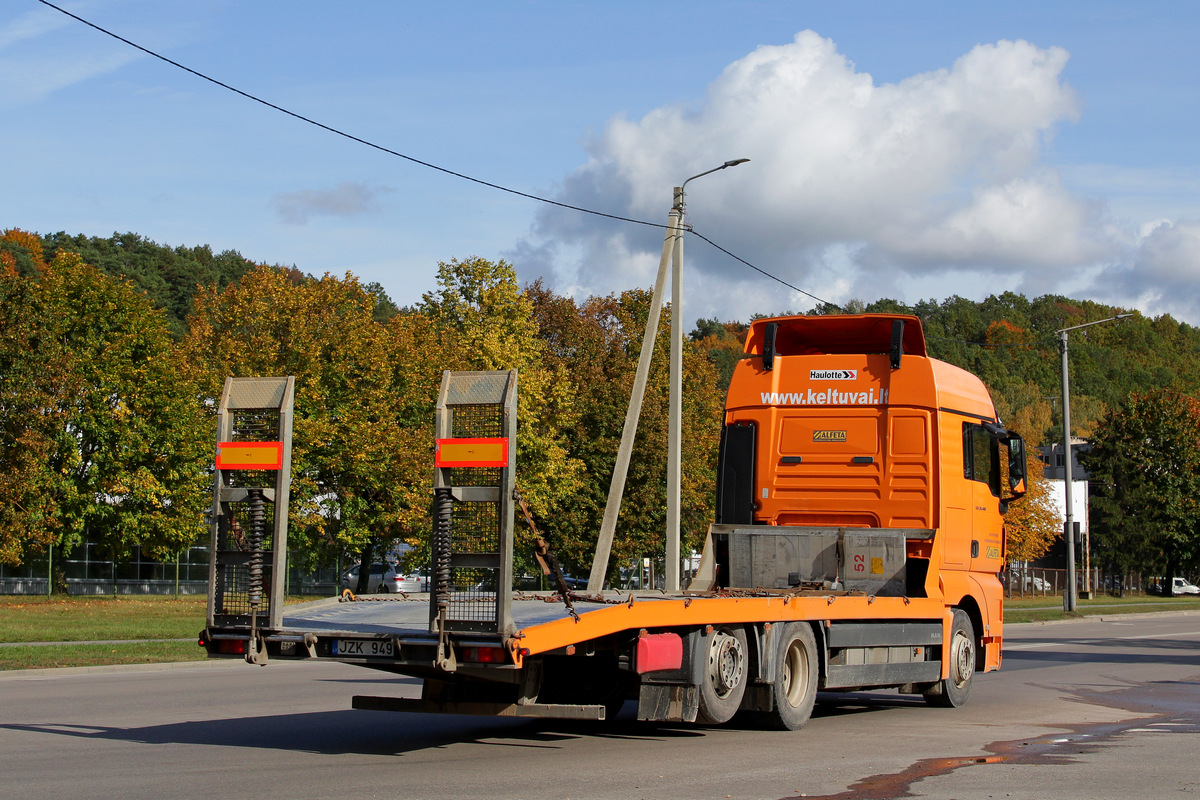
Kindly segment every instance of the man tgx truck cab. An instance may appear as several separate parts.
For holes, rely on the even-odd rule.
[[[969,616],[979,639],[979,669],[998,667],[1002,632],[1002,588],[998,578],[1005,554],[1002,514],[1008,502],[1024,494],[1025,454],[1022,437],[1003,428],[987,390],[975,375],[928,356],[919,318],[884,314],[759,319],[751,325],[744,359],[736,366],[729,389],[719,461],[716,534],[735,529],[754,532],[764,525],[781,534],[841,533],[843,549],[847,532],[892,539],[903,568],[895,573],[887,553],[859,556],[831,581],[829,569],[807,575],[784,558],[770,575],[760,559],[751,576],[729,561],[730,540],[714,560],[727,562],[714,575],[716,586],[765,580],[779,587],[822,581],[852,588],[859,577],[887,578],[864,587],[876,594],[900,594],[907,598],[938,598]],[[1007,487],[1002,485],[1001,449],[1008,451]]]

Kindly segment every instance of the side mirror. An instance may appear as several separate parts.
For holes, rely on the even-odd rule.
[[[1027,490],[1026,484],[1027,474],[1026,451],[1023,439],[1019,434],[1009,431],[1007,436],[1000,442],[1007,447],[1009,454],[1009,485],[1013,495],[1012,499],[1016,499],[1025,495]]]

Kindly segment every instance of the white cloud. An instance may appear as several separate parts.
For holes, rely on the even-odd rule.
[[[1200,221],[1188,220],[1174,223],[1166,222],[1155,227],[1141,242],[1138,249],[1137,264],[1142,277],[1166,284],[1187,288],[1194,291],[1200,274]]]
[[[346,181],[331,189],[312,189],[276,194],[272,200],[272,204],[280,218],[286,223],[300,225],[307,223],[311,217],[321,216],[351,217],[379,210],[380,205],[378,199],[381,194],[392,191],[389,187],[372,186],[362,183]]]
[[[786,45],[761,47],[724,69],[699,104],[664,106],[635,121],[618,115],[587,145],[589,161],[564,179],[558,201],[665,224],[673,187],[689,176],[733,158],[748,157],[752,162],[699,180],[688,186],[688,220],[698,232],[782,279],[834,302],[889,296],[915,302],[912,287],[932,285],[975,298],[1010,288],[1038,294],[1089,281],[1106,266],[1128,262],[1136,229],[1117,229],[1103,202],[1071,193],[1044,159],[1056,128],[1079,117],[1079,100],[1061,75],[1069,57],[1064,49],[1007,41],[977,46],[949,67],[879,86],[825,39],[807,30]],[[663,233],[547,207],[515,260],[524,273],[543,274],[561,291],[602,293],[652,284]],[[685,317],[747,318],[751,313],[811,308],[813,301],[784,289],[690,236],[685,257],[689,278]],[[1151,235],[1139,251],[1163,282],[1186,271],[1179,263],[1189,245],[1151,247]]]
[[[1163,221],[1147,227],[1126,263],[1114,265],[1097,276],[1096,286],[1105,288],[1105,297],[1112,303],[1158,313],[1169,313],[1195,323],[1200,315],[1200,295],[1196,288],[1200,283],[1200,220]]]
[[[1034,265],[1059,269],[1090,262],[1112,253],[1108,242],[1095,239],[1100,211],[1072,196],[1063,189],[1053,174],[1016,177],[1002,184],[982,184],[977,186],[970,197],[941,216],[918,226],[890,224],[882,227],[872,238],[876,246],[891,255],[911,263],[928,262],[969,267],[979,265],[1021,272]]]

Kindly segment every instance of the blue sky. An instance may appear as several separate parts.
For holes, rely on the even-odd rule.
[[[727,250],[823,300],[982,298],[1010,288],[1034,296],[1050,292],[1103,301],[1200,324],[1200,169],[1197,152],[1200,5],[1186,2],[846,2],[358,3],[87,0],[62,7],[151,50],[272,103],[411,157],[519,191],[657,224],[665,223],[673,185],[731,158],[752,162],[698,180],[688,187],[688,223]],[[474,256],[512,261],[521,276],[579,296],[651,285],[662,242],[661,230],[578,214],[472,183],[372,149],[287,117],[137,51],[33,0],[8,0],[0,9],[0,141],[5,157],[0,226],[105,236],[130,230],[163,244],[233,249],[254,260],[376,280],[402,305],[433,288],[437,262]],[[807,310],[814,303],[691,237],[686,242],[685,320]]]

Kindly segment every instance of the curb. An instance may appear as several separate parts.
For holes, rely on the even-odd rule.
[[[167,662],[140,664],[107,665],[9,670],[0,671],[0,682],[16,680],[34,680],[73,675],[156,671],[165,670],[226,668],[232,666],[247,666],[243,659],[199,659],[194,661]]]
[[[1124,614],[1089,614],[1071,618],[1052,620],[1035,620],[1023,622],[1012,622],[1005,620],[1005,626],[1037,626],[1071,624],[1090,621],[1113,622],[1124,620],[1140,620],[1167,617],[1192,616],[1200,615],[1200,610],[1180,609],[1155,612],[1144,612]]]
[[[59,641],[13,642],[0,642],[0,648],[19,647],[73,646],[80,645],[107,645],[140,644],[162,642],[172,642],[176,643],[196,641],[197,637],[189,637],[185,638],[159,639],[131,639],[109,640]]]

